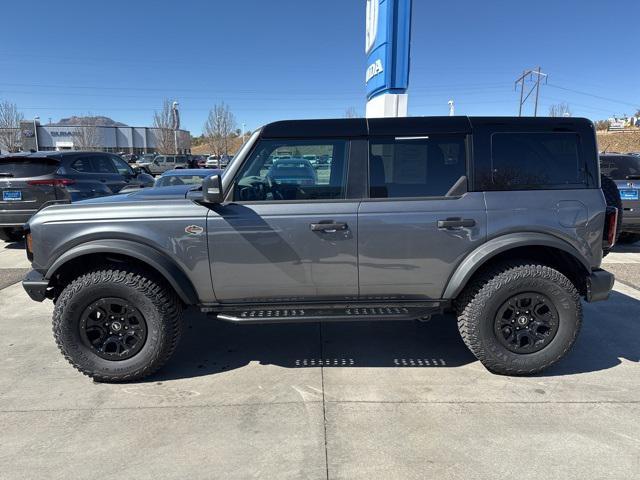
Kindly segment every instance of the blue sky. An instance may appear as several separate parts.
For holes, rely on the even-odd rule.
[[[0,98],[16,102],[28,119],[38,115],[44,123],[74,114],[106,115],[130,125],[150,125],[153,112],[166,97],[180,101],[184,127],[199,135],[211,105],[223,101],[230,105],[240,126],[244,122],[249,130],[276,119],[341,117],[351,105],[364,114],[364,79],[366,64],[364,49],[365,0],[291,0],[127,1],[31,0],[27,2],[7,2],[0,31]],[[409,109],[413,115],[446,115],[448,99],[454,98],[458,115],[517,115],[518,96],[512,83],[524,68],[541,67],[550,77],[541,91],[541,113],[546,114],[550,104],[566,101],[575,115],[598,119],[615,114],[634,113],[640,106],[640,2],[636,0],[609,2],[590,0],[542,0],[527,2],[488,0],[413,0],[413,25]]]

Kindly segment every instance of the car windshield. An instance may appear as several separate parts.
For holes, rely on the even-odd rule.
[[[627,156],[625,155],[615,156],[612,155],[608,156],[600,156],[601,169],[603,173],[615,180],[623,180],[631,178],[640,178],[640,157],[631,155]]]

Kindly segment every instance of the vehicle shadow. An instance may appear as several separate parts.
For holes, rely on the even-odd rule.
[[[185,316],[185,329],[180,347],[169,364],[158,373],[149,378],[149,382],[211,375],[240,368],[252,362],[282,366],[286,368],[329,367],[392,367],[396,368],[459,367],[477,361],[461,341],[454,317],[450,315],[436,316],[429,322],[407,321],[291,324],[237,325],[213,319],[191,309]],[[613,292],[608,302],[585,304],[585,319],[576,343],[568,356],[555,366],[538,375],[546,377],[570,375],[605,370],[619,365],[623,360],[640,362],[640,301],[618,292]]]
[[[22,241],[14,242],[5,242],[3,246],[4,249],[24,249],[25,247],[24,240],[20,240]]]
[[[454,318],[450,316],[438,316],[427,322],[412,321],[356,322],[291,324],[237,325],[213,319],[197,312],[189,312],[186,316],[186,327],[179,349],[169,364],[148,381],[154,381],[193,377],[219,373],[242,367],[252,362],[276,365],[288,368],[325,367],[456,367],[476,361],[460,339]]]
[[[635,242],[637,243],[629,244],[617,244],[613,247],[612,251],[618,253],[640,253],[640,242]]]

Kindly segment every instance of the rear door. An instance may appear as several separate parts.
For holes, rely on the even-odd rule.
[[[105,153],[96,153],[91,155],[91,161],[93,165],[93,169],[96,173],[100,182],[106,185],[111,193],[118,193],[127,183],[123,176],[120,175],[110,155]]]
[[[13,225],[23,223],[46,202],[64,197],[64,195],[54,183],[55,173],[60,165],[57,159],[43,157],[9,156],[0,159],[0,225]]]
[[[484,241],[486,236],[486,215],[483,192],[467,192],[468,133],[447,133],[423,131],[416,135],[372,135],[369,144],[369,198],[361,203],[358,215],[358,238],[360,293],[362,299],[384,298],[401,300],[440,299],[453,270],[465,256]],[[375,121],[371,126],[375,133]]]

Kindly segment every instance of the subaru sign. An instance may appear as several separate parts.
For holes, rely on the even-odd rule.
[[[411,0],[367,0],[366,9],[366,29],[365,50],[367,57],[367,67],[365,76],[367,96],[368,100],[382,93],[404,93],[408,87],[411,19]]]

